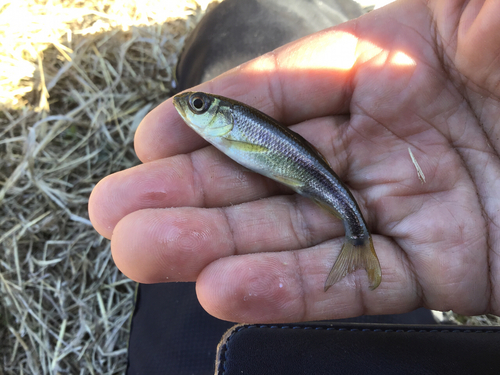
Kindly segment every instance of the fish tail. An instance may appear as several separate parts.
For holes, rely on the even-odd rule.
[[[354,240],[346,237],[346,240],[342,247],[341,251],[332,268],[325,283],[324,291],[326,292],[331,286],[342,279],[348,274],[356,270],[357,269],[364,268],[367,272],[370,283],[370,289],[373,290],[378,287],[381,281],[381,270],[379,261],[374,249],[371,237],[368,237],[360,243],[359,239]]]

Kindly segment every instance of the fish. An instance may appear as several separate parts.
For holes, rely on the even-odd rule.
[[[290,188],[297,193],[310,199],[331,214],[342,220],[345,232],[345,239],[340,252],[325,282],[324,288],[325,292],[333,285],[355,270],[364,268],[367,273],[371,291],[377,288],[381,282],[382,276],[380,264],[374,248],[372,238],[355,198],[333,170],[326,158],[304,138],[264,113],[243,103],[222,96],[201,92],[184,92],[173,96],[173,105],[186,124],[207,141],[236,162],[250,170],[272,179]]]

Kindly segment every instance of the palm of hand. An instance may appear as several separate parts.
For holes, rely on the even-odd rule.
[[[467,314],[500,311],[497,273],[499,269],[500,162],[498,154],[500,130],[494,128],[499,118],[500,68],[495,69],[500,41],[496,18],[498,3],[487,1],[482,7],[471,2],[463,9],[454,2],[434,2],[407,1],[396,4],[335,29],[312,36],[259,59],[199,87],[203,91],[221,94],[247,103],[290,125],[321,150],[356,196],[374,236],[374,244],[382,265],[383,281],[377,290],[370,292],[364,271],[357,271],[324,293],[322,286],[342,242],[342,224],[300,196],[282,195],[284,188],[240,168],[198,138],[179,119],[169,100],[146,117],[136,136],[136,150],[144,165],[108,177],[95,188],[89,206],[93,224],[100,233],[111,238],[115,262],[128,276],[142,282],[197,281],[198,298],[208,312],[227,320],[261,322],[313,320],[369,314],[401,313],[423,305],[435,309],[452,309]],[[421,185],[407,150],[411,148],[427,179]],[[338,56],[357,57],[353,66]]]

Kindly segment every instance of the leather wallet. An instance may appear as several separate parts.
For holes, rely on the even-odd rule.
[[[455,374],[500,374],[500,327],[482,327],[439,325],[409,325],[338,323],[323,322],[286,325],[236,325],[225,333],[218,347],[215,375],[317,374]]]

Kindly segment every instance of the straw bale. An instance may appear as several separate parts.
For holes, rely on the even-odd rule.
[[[108,242],[92,229],[87,212],[88,197],[95,184],[106,175],[136,165],[138,161],[133,151],[133,135],[140,121],[149,110],[172,95],[173,72],[177,58],[186,36],[203,14],[210,1],[52,0],[0,1],[0,149],[0,366],[6,374],[58,374],[69,373],[112,374],[125,372],[128,334],[135,284],[123,276],[113,264]]]

